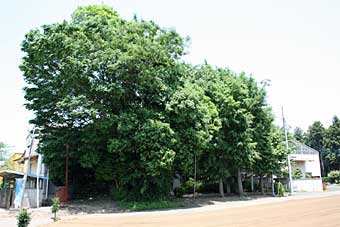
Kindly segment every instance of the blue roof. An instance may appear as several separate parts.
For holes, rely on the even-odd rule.
[[[18,178],[24,177],[24,173],[22,172],[11,170],[4,170],[0,171],[0,176],[9,176],[13,177]],[[33,178],[37,178],[37,175],[33,174],[27,174],[28,177]],[[40,179],[47,179],[47,177],[45,176],[39,176]]]

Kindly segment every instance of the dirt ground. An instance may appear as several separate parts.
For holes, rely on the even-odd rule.
[[[254,226],[265,227],[279,227],[283,226],[298,227],[302,227],[306,226],[311,227],[336,227],[340,226],[340,195],[334,195],[325,197],[300,199],[296,200],[283,200],[278,202],[249,206],[208,210],[197,209],[183,210],[171,212],[138,213],[130,214],[110,214],[81,216],[71,220],[63,220],[54,224],[44,225],[46,227],[97,227],[106,226],[124,227],[141,226],[145,227],[174,226],[178,227],[185,226],[193,226],[198,227],[203,226],[216,227],[220,226],[237,227],[250,227]]]

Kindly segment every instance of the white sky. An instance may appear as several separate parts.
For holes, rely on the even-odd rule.
[[[184,58],[189,62],[196,64],[202,63],[206,59],[208,63],[222,67],[227,67],[237,72],[243,71],[254,76],[257,80],[270,79],[272,84],[268,89],[268,99],[277,117],[277,123],[281,125],[280,106],[284,106],[288,124],[292,127],[298,126],[305,129],[316,120],[320,120],[325,126],[329,125],[334,115],[340,115],[340,107],[338,103],[340,99],[340,31],[339,27],[340,17],[340,1],[334,0],[287,0],[283,1],[267,0],[212,0],[208,1],[192,0],[173,0],[169,1],[151,0],[106,0],[105,3],[113,6],[121,16],[128,19],[132,18],[134,14],[145,19],[154,21],[162,26],[175,28],[180,33],[191,38],[190,54]],[[20,50],[20,44],[26,32],[41,25],[56,22],[68,19],[77,6],[102,3],[99,0],[12,0],[2,2],[0,12],[0,140],[13,147],[13,151],[22,151],[25,146],[25,140],[29,126],[28,121],[32,116],[23,106],[24,101],[22,89],[24,85],[22,74],[18,68],[22,54]]]

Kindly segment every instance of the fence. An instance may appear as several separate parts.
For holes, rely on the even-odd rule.
[[[293,182],[293,190],[296,191],[316,192],[322,192],[323,190],[322,184],[322,180],[320,179],[294,179]]]
[[[13,205],[15,196],[14,191],[13,189],[3,189],[1,190],[0,191],[0,208],[4,208],[8,209]]]

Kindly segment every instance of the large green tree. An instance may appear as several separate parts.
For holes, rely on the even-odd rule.
[[[51,168],[51,175],[62,183],[66,143],[70,144],[71,150],[70,154],[71,172],[74,176],[78,174],[83,177],[73,177],[78,181],[88,176],[88,181],[98,180],[109,182],[113,180],[121,182],[114,173],[124,171],[112,164],[120,156],[119,149],[112,151],[114,141],[122,137],[126,131],[121,129],[121,119],[131,115],[138,110],[139,128],[154,130],[161,130],[156,127],[167,128],[165,118],[160,116],[165,110],[165,106],[178,84],[184,67],[177,60],[184,54],[185,40],[173,30],[163,29],[154,23],[136,19],[130,21],[122,19],[112,8],[105,6],[79,7],[74,13],[71,20],[43,26],[27,33],[22,45],[22,49],[25,54],[21,66],[27,86],[25,88],[26,107],[35,113],[35,118],[30,121],[40,129],[40,145],[39,150],[44,156],[45,161]],[[138,142],[140,147],[144,141],[146,147],[150,145],[151,141],[146,139]],[[133,146],[134,140],[128,140],[129,146]],[[113,167],[103,168],[103,163]],[[140,136],[136,130],[134,137]],[[157,180],[160,176],[154,176],[153,180]],[[174,158],[170,155],[165,155],[170,159]],[[125,122],[130,125],[130,120]]]
[[[304,143],[305,141],[305,135],[302,129],[298,127],[297,126],[294,130],[294,138],[298,141]]]
[[[257,140],[258,142],[257,147],[259,154],[259,156],[252,168],[253,173],[260,177],[260,181],[259,184],[260,188],[260,192],[264,193],[263,186],[263,177],[265,176],[270,177],[274,174],[278,176],[282,176],[282,171],[287,163],[287,156],[289,152],[286,148],[284,142],[284,134],[282,130],[276,127],[271,124],[271,125],[266,126],[270,128],[266,137],[261,140]]]
[[[241,175],[241,171],[248,169],[254,162],[258,154],[255,149],[256,145],[254,141],[254,114],[257,108],[262,108],[262,99],[258,99],[258,88],[255,81],[251,78],[243,75],[237,75],[228,70],[222,69],[215,69],[207,65],[203,65],[199,70],[196,77],[201,85],[205,88],[207,96],[211,98],[212,102],[216,105],[221,122],[221,128],[215,136],[212,141],[209,154],[206,158],[208,165],[208,171],[214,173],[215,177],[219,179],[220,185],[220,192],[223,193],[223,179],[227,174],[232,175],[236,174],[238,182],[238,190],[241,195],[243,191]]]
[[[217,109],[215,105],[208,96],[206,96],[203,88],[189,80],[187,80],[181,88],[180,86],[176,92],[175,92],[167,106],[167,110],[171,125],[175,132],[177,141],[176,146],[177,153],[176,151],[175,167],[177,172],[184,176],[192,176],[196,180],[197,172],[197,163],[204,153],[208,151],[209,145],[215,134],[220,129],[221,124]]]
[[[163,29],[153,22],[136,19],[128,20],[123,19],[112,8],[105,6],[88,6],[78,8],[73,14],[71,20],[43,26],[27,33],[22,44],[24,55],[21,66],[27,86],[25,88],[26,107],[35,113],[35,117],[30,121],[39,129],[39,152],[44,155],[44,160],[50,168],[51,177],[56,183],[63,184],[64,175],[65,145],[70,144],[70,172],[73,183],[87,189],[93,186],[97,189],[102,187],[107,191],[113,187],[119,192],[132,199],[150,199],[168,195],[171,188],[172,176],[175,171],[181,173],[184,179],[194,175],[194,163],[196,159],[201,166],[200,176],[207,180],[220,180],[220,189],[223,193],[223,179],[228,175],[237,175],[239,192],[243,192],[241,172],[252,170],[254,165],[259,158],[265,159],[264,149],[270,153],[274,143],[271,111],[266,103],[264,87],[259,87],[253,78],[224,69],[215,68],[208,65],[194,67],[181,61],[181,57],[185,54],[186,40],[172,29]]]
[[[316,121],[310,126],[309,127],[305,136],[305,141],[307,145],[318,151],[319,151],[319,153],[321,164],[322,175],[324,176],[325,174],[325,167],[324,163],[325,153],[324,155],[325,150],[324,146],[325,140],[325,132],[326,132],[324,127],[320,121]]]
[[[329,164],[329,169],[327,170],[335,169],[339,169],[340,167],[340,122],[339,118],[335,116],[333,119],[332,124],[326,129],[325,134],[324,144],[325,148],[325,158],[328,164]]]

